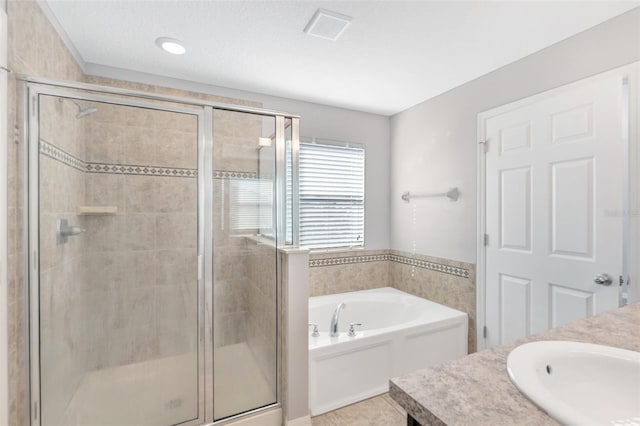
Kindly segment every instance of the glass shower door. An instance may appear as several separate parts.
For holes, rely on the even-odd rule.
[[[278,399],[277,366],[277,283],[276,216],[276,158],[275,117],[220,110],[213,110],[213,159],[214,186],[213,217],[213,418],[219,420],[276,403]]]
[[[31,208],[37,208],[37,224],[34,244],[39,247],[38,278],[40,425],[107,425],[169,425],[202,422],[203,354],[199,339],[198,225],[198,159],[199,121],[203,116],[198,111],[115,104],[102,97],[75,98],[41,93],[38,97],[38,133],[31,132],[31,167],[38,172],[29,179],[38,195]]]

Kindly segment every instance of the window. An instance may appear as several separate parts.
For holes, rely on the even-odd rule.
[[[364,148],[356,145],[302,140],[300,144],[299,169],[300,221],[300,246],[311,248],[330,248],[364,246]]]

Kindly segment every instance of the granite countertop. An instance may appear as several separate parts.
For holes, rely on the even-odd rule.
[[[433,368],[421,370],[390,380],[390,396],[422,425],[558,425],[555,421],[518,391],[509,378],[506,369],[507,356],[513,348],[528,341],[545,340],[566,340],[607,345],[636,351],[640,351],[640,301],[631,305],[596,316],[574,322],[564,326],[534,335],[511,344],[485,350]]]

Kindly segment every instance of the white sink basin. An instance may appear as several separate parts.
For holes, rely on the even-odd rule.
[[[515,348],[508,356],[507,365],[508,374],[513,382],[520,391],[552,417],[563,424],[576,425],[640,425],[640,352],[631,351],[607,346],[565,341],[539,341],[524,344]]]

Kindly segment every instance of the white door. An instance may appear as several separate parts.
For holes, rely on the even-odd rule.
[[[623,113],[626,109],[622,92],[626,69],[597,76],[480,114],[480,128],[486,141],[485,222],[487,237],[485,257],[485,297],[486,347],[504,344],[529,335],[614,308],[619,305],[619,277],[622,272],[622,234],[623,168],[627,135],[623,128]],[[610,286],[594,282],[599,275],[599,281],[611,279]]]

